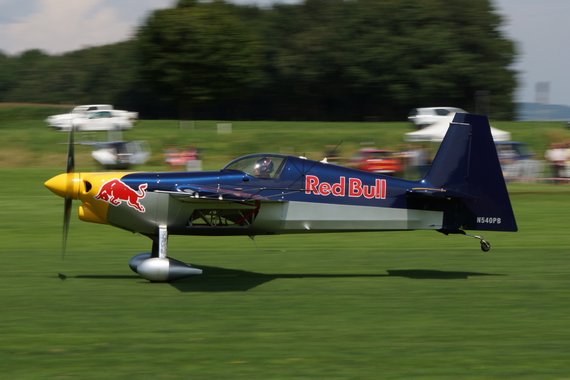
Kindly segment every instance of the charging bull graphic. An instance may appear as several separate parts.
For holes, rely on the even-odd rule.
[[[114,206],[119,206],[123,201],[127,202],[127,205],[141,212],[145,212],[145,207],[138,201],[146,196],[147,183],[139,185],[137,192],[121,181],[117,179],[113,179],[103,184],[95,198],[107,202]]]

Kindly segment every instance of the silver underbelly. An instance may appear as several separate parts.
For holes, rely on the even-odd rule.
[[[344,205],[302,202],[288,202],[279,204],[264,204],[261,208],[253,226],[256,229],[268,230],[281,233],[311,231],[315,232],[324,231],[400,230],[415,229],[438,229],[442,227],[443,219],[443,211],[432,211],[379,207]]]

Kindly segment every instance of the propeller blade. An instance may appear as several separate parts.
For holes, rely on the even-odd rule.
[[[64,217],[63,224],[62,247],[62,260],[64,260],[65,256],[67,241],[69,226],[71,210],[72,205],[72,201],[71,197],[66,196],[64,206]]]
[[[67,177],[66,192],[64,207],[63,233],[62,238],[62,260],[64,260],[65,256],[69,226],[71,210],[72,206],[72,198],[70,195],[73,185],[72,181],[72,177],[68,175]],[[67,164],[66,171],[68,173],[73,173],[75,168],[74,147],[74,124],[72,119],[71,128],[69,133],[68,144]]]
[[[74,149],[74,132],[75,126],[74,128],[73,120],[72,122],[71,129],[70,129],[68,141],[68,148],[67,163],[67,167],[66,172],[69,173],[73,172],[75,168]]]

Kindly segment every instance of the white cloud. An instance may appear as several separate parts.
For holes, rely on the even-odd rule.
[[[125,40],[131,31],[132,25],[122,21],[113,7],[105,6],[103,0],[39,0],[36,9],[28,15],[10,23],[0,24],[0,34],[4,41],[1,48],[6,52],[12,54],[21,52],[29,49],[38,48],[52,54],[79,49],[88,46],[95,46]]]

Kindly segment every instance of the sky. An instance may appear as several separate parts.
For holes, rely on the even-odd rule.
[[[31,49],[40,49],[51,54],[57,54],[89,47],[123,41],[133,36],[137,28],[152,10],[171,7],[176,0],[0,0],[0,51],[12,55]],[[540,82],[548,82],[549,89],[546,101],[551,104],[570,105],[570,78],[567,67],[570,67],[570,51],[566,42],[570,35],[570,24],[567,20],[570,13],[570,0],[491,0],[497,11],[503,16],[504,22],[503,28],[506,36],[515,41],[519,55],[514,67],[518,73],[519,86],[515,100],[525,102],[534,102],[536,98],[536,84]],[[231,0],[235,3],[268,6],[271,2],[294,3],[298,0]]]

